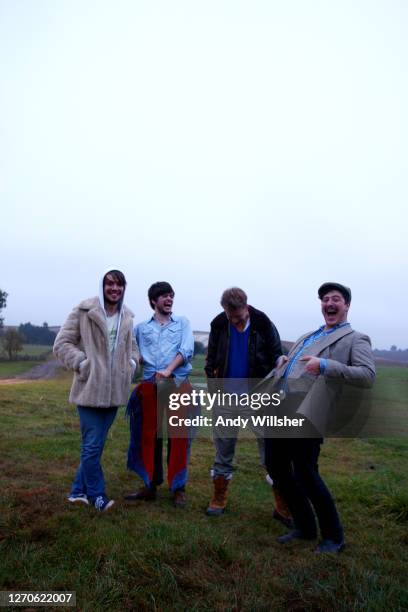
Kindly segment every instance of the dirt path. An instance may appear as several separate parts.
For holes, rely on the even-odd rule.
[[[51,359],[35,366],[31,369],[21,374],[16,375],[16,379],[23,380],[45,380],[50,379],[55,377],[59,366],[58,362],[54,359]]]
[[[0,386],[6,385],[17,384],[23,384],[28,383],[33,381],[27,380],[23,380],[15,378],[11,379],[0,379]]]
[[[25,383],[38,380],[48,380],[53,378],[56,376],[58,368],[60,367],[58,363],[55,359],[51,359],[43,363],[37,365],[25,372],[17,375],[13,378],[0,380],[0,385],[11,384],[16,384]]]

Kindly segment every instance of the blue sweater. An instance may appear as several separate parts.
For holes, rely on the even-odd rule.
[[[245,331],[241,332],[237,331],[235,327],[231,324],[229,325],[230,331],[230,338],[227,370],[225,376],[227,378],[247,378],[249,373],[249,367],[248,350],[250,325]]]

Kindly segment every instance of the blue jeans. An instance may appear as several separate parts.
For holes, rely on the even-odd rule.
[[[93,499],[101,495],[105,495],[105,480],[100,462],[108,432],[115,418],[118,408],[114,407],[106,409],[78,406],[82,439],[81,446],[81,460],[71,490],[71,495],[86,494],[89,498]]]

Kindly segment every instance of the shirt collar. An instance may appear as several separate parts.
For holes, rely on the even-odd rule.
[[[337,325],[329,330],[325,331],[324,330],[325,325],[323,325],[314,333],[319,333],[321,332],[325,334],[329,334],[336,331],[336,330],[351,324],[347,321],[346,321]]]
[[[153,314],[151,318],[149,319],[148,323],[153,322],[160,323],[155,319],[154,314]],[[173,316],[173,312],[170,316],[170,318],[167,324],[176,320],[174,314]]]

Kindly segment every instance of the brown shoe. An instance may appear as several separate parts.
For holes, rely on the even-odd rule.
[[[173,505],[177,508],[184,508],[187,502],[186,495],[185,491],[179,489],[174,492],[173,499]]]
[[[128,501],[154,501],[156,498],[156,488],[152,487],[142,486],[137,492],[129,494],[124,496],[124,499]]]
[[[214,486],[214,493],[206,512],[207,516],[218,516],[224,513],[227,503],[227,489],[229,482],[225,477],[220,475],[213,478]]]
[[[275,509],[273,513],[273,518],[281,523],[286,527],[290,529],[295,529],[295,525],[293,520],[292,518],[288,518],[282,515]]]
[[[294,528],[293,518],[287,505],[284,499],[279,491],[275,486],[272,490],[274,495],[275,501],[275,509],[273,514],[273,518],[279,521],[289,528]]]

